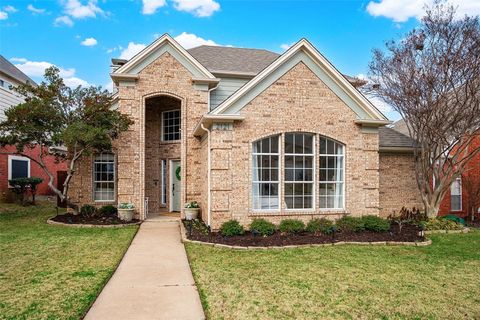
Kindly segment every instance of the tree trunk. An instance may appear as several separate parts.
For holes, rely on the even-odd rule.
[[[438,215],[440,204],[440,202],[436,203],[430,203],[426,202],[425,204],[424,202],[425,208],[425,212],[427,216],[429,219],[433,219],[437,217]]]

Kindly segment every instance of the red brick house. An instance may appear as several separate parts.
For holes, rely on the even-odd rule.
[[[39,166],[28,158],[15,155],[16,148],[11,146],[0,148],[0,200],[10,200],[12,195],[8,184],[8,180],[13,178],[28,177],[39,177],[45,179],[38,187],[37,195],[53,195],[52,191],[48,188],[47,176]],[[12,90],[12,88],[26,82],[35,83],[31,79],[22,72],[2,56],[0,54],[0,122],[4,117],[4,111],[11,106],[19,104],[24,101],[22,96]],[[54,156],[46,158],[47,167],[53,172],[63,171],[66,170],[66,163],[56,163]],[[38,146],[33,149],[25,149],[26,154],[35,158],[39,150]]]

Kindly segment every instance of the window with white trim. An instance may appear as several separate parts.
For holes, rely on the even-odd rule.
[[[93,171],[93,195],[94,201],[102,202],[103,201],[115,201],[115,158],[114,154],[110,153],[102,153],[94,156]]]
[[[253,195],[253,209],[258,210],[279,210],[279,158],[280,154],[279,147],[279,136],[272,136],[253,143],[253,183],[252,187]]]
[[[162,112],[162,141],[173,141],[180,140],[181,135],[180,131],[181,119],[180,109],[176,109],[178,110],[174,110]]]
[[[284,142],[285,150],[284,158],[285,166],[284,198],[286,209],[314,209],[314,135],[305,133],[286,133]]]
[[[167,191],[166,193],[167,179],[167,160],[163,159],[161,161],[161,172],[162,176],[161,185],[161,203],[162,205],[166,205]]]
[[[25,157],[12,155],[8,155],[8,179],[25,178],[30,177],[30,159]]]
[[[319,202],[320,209],[344,209],[344,146],[336,141],[324,137],[320,137],[319,164]]]
[[[451,185],[450,189],[451,197],[451,211],[461,211],[462,209],[462,184],[461,177],[458,177]]]

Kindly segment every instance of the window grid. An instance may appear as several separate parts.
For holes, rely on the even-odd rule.
[[[181,135],[180,132],[181,117],[179,108],[178,110],[174,110],[162,112],[162,141],[173,141],[180,140]]]
[[[450,189],[451,197],[451,211],[461,211],[462,209],[462,186],[461,177],[458,177],[451,185]]]
[[[103,201],[115,201],[115,162],[114,155],[110,153],[103,153],[95,156],[94,163],[93,177],[94,191],[94,201],[102,202]]]
[[[319,164],[319,189],[320,209],[344,209],[345,191],[345,176],[344,147],[343,145],[325,137],[320,137]]]
[[[315,208],[314,193],[314,177],[315,173],[314,166],[314,135],[305,133],[286,133],[284,145],[285,147],[284,162],[285,171],[284,192],[285,205],[287,210],[307,210]]]
[[[278,136],[269,137],[253,143],[253,150],[252,154],[253,166],[252,190],[253,196],[253,210],[280,210],[279,201],[279,163],[280,159],[279,144],[279,136]]]

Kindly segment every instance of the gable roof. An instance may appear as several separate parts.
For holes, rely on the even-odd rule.
[[[282,55],[258,74],[250,81],[224,101],[215,109],[210,112],[212,114],[231,114],[238,113],[243,107],[260,93],[262,88],[261,83],[264,89],[292,68],[288,64],[302,61],[309,67],[339,96],[341,96],[342,100],[357,113],[360,120],[373,120],[377,124],[381,125],[389,123],[388,119],[345,78],[329,61],[318,52],[312,44],[305,39],[302,39],[291,47]]]
[[[30,78],[26,75],[9,61],[1,55],[0,56],[0,72],[5,74],[10,77],[20,82],[25,83],[30,82],[28,83],[35,84],[35,82]]]

